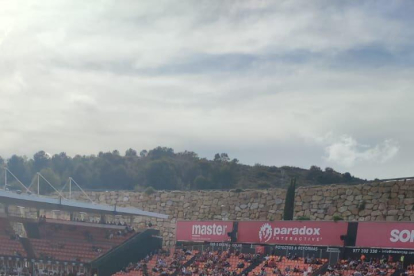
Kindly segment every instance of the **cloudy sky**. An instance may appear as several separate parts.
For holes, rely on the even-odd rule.
[[[6,158],[15,153],[30,156],[40,149],[51,153],[88,154],[117,149],[122,152],[131,147],[138,150],[164,146],[173,147],[176,151],[191,150],[211,159],[216,152],[225,152],[246,164],[289,165],[308,168],[312,165],[327,166],[368,179],[414,176],[414,108],[414,1],[222,1],[208,0],[204,1],[66,0],[0,0],[0,155]]]

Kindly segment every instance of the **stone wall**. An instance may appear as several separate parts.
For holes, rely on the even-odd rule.
[[[174,245],[175,236],[175,227],[177,219],[184,220],[281,220],[283,215],[284,202],[286,190],[282,189],[267,189],[269,190],[219,191],[158,191],[151,195],[135,192],[90,192],[90,196],[95,202],[121,206],[132,206],[148,211],[163,213],[170,216],[168,220],[158,219],[151,219],[140,217],[134,219],[133,224],[138,227],[145,227],[150,222],[157,228],[161,230],[166,246]],[[298,188],[296,192],[295,205],[295,217],[307,217],[313,220],[331,220],[336,216],[351,221],[414,221],[413,207],[414,203],[414,180],[407,180],[365,184],[352,186],[333,185]],[[77,199],[86,200],[83,195],[77,194]],[[129,218],[115,218],[124,220],[129,222]]]
[[[295,201],[295,216],[306,216],[313,220],[332,220],[334,216],[338,216],[348,221],[414,221],[413,205],[414,203],[414,180],[402,180],[351,186],[334,186],[315,187],[308,189],[299,189]]]
[[[151,219],[144,217],[138,217],[133,220],[136,227],[145,227],[150,222],[156,228],[161,230],[164,240],[166,246],[173,245],[175,240],[175,227],[177,219],[182,220],[278,220],[282,219],[285,194],[285,190],[281,189],[272,189],[270,190],[247,190],[239,192],[235,191],[158,191],[150,195],[144,193],[130,192],[115,192],[97,193],[93,192],[88,195],[96,202],[114,205],[116,203],[118,207],[133,206],[148,211],[166,214],[169,215],[169,219]],[[78,194],[78,198],[84,200],[84,196]],[[123,218],[128,222],[130,218]]]

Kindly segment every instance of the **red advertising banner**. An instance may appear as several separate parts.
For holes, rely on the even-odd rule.
[[[221,242],[230,241],[230,238],[227,233],[233,231],[233,222],[223,221],[177,221],[176,236],[177,241],[198,241]]]
[[[326,246],[342,246],[343,242],[339,236],[347,234],[348,223],[344,222],[293,221],[264,222],[256,221],[248,221],[244,222],[239,222],[238,229],[238,242],[243,243],[277,244],[287,244],[294,245],[298,244],[303,245]]]
[[[414,249],[414,223],[405,222],[398,223],[376,222],[362,222],[358,224],[357,238],[356,241],[356,246],[361,247],[395,248],[408,249]]]

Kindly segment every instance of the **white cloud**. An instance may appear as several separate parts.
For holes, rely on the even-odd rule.
[[[70,96],[70,100],[73,104],[77,105],[81,105],[87,107],[94,107],[96,106],[96,102],[94,98],[92,96],[85,94],[73,94],[71,95]]]
[[[349,136],[342,136],[339,141],[335,142],[331,144],[325,148],[327,161],[336,163],[347,167],[351,167],[364,162],[383,163],[389,161],[396,156],[400,148],[397,142],[393,140],[388,139],[374,146],[364,145],[359,143],[353,138]]]
[[[41,149],[52,153],[66,151],[70,154],[90,154],[106,150],[134,148],[150,148],[161,145],[207,153],[210,158],[216,150],[239,152],[243,163],[263,163],[271,165],[290,165],[306,167],[326,162],[341,164],[359,164],[353,170],[357,176],[375,177],[408,174],[412,171],[414,150],[411,139],[414,133],[408,126],[414,123],[411,104],[414,100],[413,67],[385,61],[378,66],[367,66],[361,62],[370,54],[365,52],[346,67],[336,57],[354,50],[374,46],[393,54],[404,48],[404,62],[409,62],[412,51],[413,31],[410,12],[406,18],[394,13],[389,8],[408,10],[388,2],[374,1],[346,4],[323,0],[306,2],[298,1],[243,0],[239,1],[124,1],[104,0],[87,2],[79,0],[0,1],[0,112],[0,155],[6,158],[15,153],[30,155]],[[354,141],[322,141],[315,148],[313,138],[329,131],[348,134],[356,141],[364,141],[372,146],[367,148]],[[366,164],[384,164],[386,159],[387,168],[379,170]],[[389,137],[398,142],[398,146],[391,142],[377,143]],[[324,148],[330,146],[327,160],[322,158]],[[404,148],[396,158],[391,158],[398,147]],[[234,59],[236,64],[223,71]],[[336,162],[338,155],[347,161]],[[368,160],[377,159],[377,163]]]

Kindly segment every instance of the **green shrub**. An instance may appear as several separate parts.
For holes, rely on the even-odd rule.
[[[156,191],[153,187],[152,187],[151,186],[147,187],[144,191],[145,194],[147,195],[151,195],[157,192]]]
[[[261,182],[257,184],[257,188],[262,189],[268,189],[272,187],[272,185],[268,183],[264,182]]]

